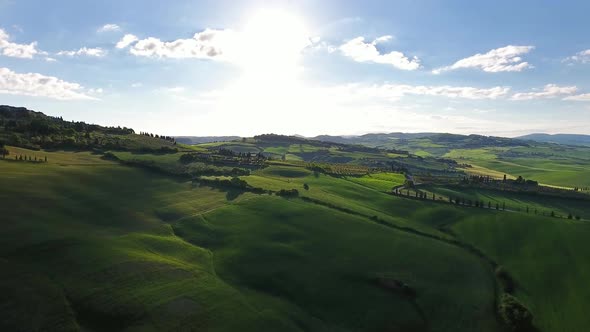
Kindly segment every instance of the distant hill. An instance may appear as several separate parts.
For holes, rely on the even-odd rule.
[[[571,145],[590,146],[590,135],[570,134],[554,134],[536,133],[518,137],[518,139],[525,140],[531,140],[541,142],[562,144],[567,145]]]
[[[453,149],[467,149],[491,147],[503,147],[526,146],[531,145],[523,140],[508,138],[478,135],[463,135],[443,133],[401,133],[389,133],[369,134],[358,136],[333,136],[323,135],[314,137],[309,139],[344,144],[363,145],[368,147],[386,149],[391,149],[408,151],[423,156],[441,156]]]
[[[233,141],[242,138],[238,136],[176,136],[175,138],[178,143],[193,145],[198,144],[216,142],[220,142]]]
[[[436,133],[405,133],[398,132],[394,133],[373,133],[356,136],[341,136],[319,135],[308,139],[330,142],[346,144],[359,144],[371,146],[378,146],[385,145],[394,141],[400,140],[422,138],[436,135]]]

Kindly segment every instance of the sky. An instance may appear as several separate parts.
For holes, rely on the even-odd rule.
[[[21,106],[69,120],[127,127],[160,134],[201,136],[228,135],[250,136],[265,133],[314,135],[350,135],[391,132],[443,132],[513,137],[534,132],[590,134],[590,1],[503,1],[426,0],[352,1],[250,1],[58,0],[52,1],[0,0],[0,104]]]

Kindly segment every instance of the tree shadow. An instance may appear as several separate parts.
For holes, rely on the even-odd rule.
[[[244,190],[236,189],[229,189],[226,194],[226,200],[228,201],[232,201],[236,199],[245,192]]]

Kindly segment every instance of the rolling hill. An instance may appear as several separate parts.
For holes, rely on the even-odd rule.
[[[40,114],[11,109],[3,117],[1,148],[10,153],[0,160],[0,284],[1,330],[50,331],[421,331],[582,331],[590,322],[584,309],[589,305],[590,288],[584,286],[589,275],[590,195],[585,191],[554,189],[561,197],[545,195],[542,191],[506,190],[507,184],[498,179],[498,189],[484,189],[465,183],[467,174],[510,166],[518,174],[524,158],[536,162],[550,154],[559,155],[542,166],[531,166],[531,172],[571,182],[589,165],[582,148],[563,148],[490,138],[448,135],[407,138],[407,144],[383,148],[270,134],[230,141],[185,145],[169,138],[143,133],[111,131],[104,127],[41,118]],[[421,156],[403,149],[412,143],[433,151],[432,156]],[[493,209],[472,202],[486,199],[507,207]],[[40,117],[50,130],[37,132],[33,120]],[[463,203],[450,202],[447,197],[463,197]],[[17,122],[15,114],[26,114]]]

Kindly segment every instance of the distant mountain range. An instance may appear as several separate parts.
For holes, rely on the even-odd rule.
[[[590,146],[590,135],[568,134],[552,134],[538,133],[534,133],[528,135],[517,137],[517,139],[526,140],[531,140],[539,142],[554,143],[566,145],[573,145]]]
[[[321,135],[313,137],[307,137],[295,135],[297,137],[320,141],[344,144],[357,144],[375,147],[386,147],[397,146],[411,140],[418,140],[426,138],[432,138],[437,141],[441,139],[445,141],[471,140],[480,140],[486,138],[486,136],[476,135],[465,135],[445,134],[429,132],[419,133],[407,133],[395,132],[393,133],[374,133],[362,135],[350,136],[343,136]],[[527,135],[513,138],[488,137],[496,140],[505,141],[511,140],[520,141],[530,140],[543,143],[554,143],[568,145],[590,146],[590,135],[564,134],[553,134],[535,133]],[[196,144],[237,140],[242,137],[236,136],[208,136],[204,137],[190,136],[180,136],[175,138],[179,143],[190,144]]]
[[[181,136],[176,136],[175,138],[178,143],[187,144],[191,145],[192,144],[198,144],[216,142],[231,141],[236,140],[242,138],[238,136]]]

